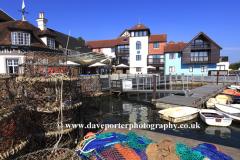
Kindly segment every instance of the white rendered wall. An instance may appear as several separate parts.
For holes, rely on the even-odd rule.
[[[103,48],[103,52],[105,56],[109,57],[112,56],[110,57],[115,58],[115,52],[111,52],[111,48]]]
[[[225,65],[225,70],[229,70],[229,62],[220,62],[216,64],[219,65]]]
[[[148,47],[148,36],[142,36],[140,37],[131,37],[129,38],[130,40],[129,46],[130,50],[130,56],[129,54],[130,60],[130,74],[135,74],[140,73],[138,74],[144,73],[142,74],[147,74],[147,65]],[[139,41],[141,42],[141,49],[136,50],[136,42]],[[136,55],[141,55],[141,59],[140,61],[136,61]],[[136,68],[139,67],[141,68],[141,72],[136,72]],[[137,51],[140,51],[140,54],[137,54]]]
[[[15,55],[1,55],[0,58],[0,73],[7,73],[7,68],[6,59],[18,59],[18,61],[19,59],[18,64],[22,64],[24,61],[24,56],[22,55],[23,56]]]
[[[45,44],[47,47],[47,37],[42,37],[41,39]]]

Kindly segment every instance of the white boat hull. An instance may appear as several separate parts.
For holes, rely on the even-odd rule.
[[[227,115],[233,119],[233,121],[240,122],[240,109],[239,109],[229,106],[219,104],[215,104],[216,111],[217,110],[218,110],[222,112]]]
[[[161,118],[165,120],[169,121],[173,123],[178,123],[188,121],[193,119],[197,117],[198,115],[198,109],[190,107],[174,107],[176,108],[171,108],[162,110],[158,112],[160,117]]]
[[[213,126],[227,126],[231,125],[232,121],[232,118],[225,114],[217,111],[216,110],[208,109],[203,109],[199,112],[201,120],[205,122],[207,124]]]

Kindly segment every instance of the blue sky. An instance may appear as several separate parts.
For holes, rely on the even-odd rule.
[[[225,0],[172,0],[170,1],[164,0],[107,0],[26,0],[25,1],[26,11],[30,12],[26,16],[26,20],[37,26],[36,20],[39,16],[39,12],[44,12],[45,19],[48,19],[47,27],[66,34],[71,30],[71,36],[76,37],[82,36],[87,41],[91,40],[114,39],[118,37],[122,33],[124,29],[129,29],[139,23],[139,15],[141,18],[141,23],[146,26],[149,27],[152,34],[159,34],[166,33],[168,42],[172,40],[176,42],[181,41],[188,42],[197,34],[201,31],[205,33],[224,49],[221,52],[221,56],[229,56],[229,62],[231,63],[240,62],[240,0],[234,0],[229,1]],[[21,13],[16,10],[21,8],[22,4],[22,0],[4,0],[5,2],[1,4],[0,8],[17,20],[22,20]]]

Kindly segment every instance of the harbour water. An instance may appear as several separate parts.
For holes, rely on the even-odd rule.
[[[119,98],[117,95],[107,96],[102,96],[100,104],[102,113],[103,123],[106,124],[133,124],[135,123],[143,126],[143,124],[156,124],[169,125],[169,122],[164,120],[160,119],[156,109],[151,101],[152,99],[152,94],[147,93],[142,94],[122,95]],[[173,127],[164,129],[157,127],[156,129],[152,130],[149,128],[146,129],[155,132],[163,133],[176,136],[212,143],[219,144],[236,148],[240,148],[240,127],[239,123],[234,122],[228,127],[221,127],[209,126],[201,121],[200,117],[195,119],[184,123],[177,124],[178,128],[174,129]],[[165,94],[157,94],[158,98],[168,95]],[[181,128],[179,127],[180,125],[185,127]]]

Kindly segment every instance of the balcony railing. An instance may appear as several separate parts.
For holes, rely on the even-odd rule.
[[[199,63],[210,62],[210,56],[191,56],[191,62],[194,63]]]
[[[119,50],[118,48],[115,54],[129,54],[129,48],[120,48]]]
[[[198,49],[201,48],[199,49],[206,48],[210,48],[210,44],[212,43],[208,42],[201,42],[199,43],[195,43],[191,44],[191,48],[194,49]]]
[[[148,64],[148,65],[155,64],[164,64],[164,58],[148,58],[148,62],[147,60]]]
[[[228,56],[223,56],[225,57],[220,57],[219,62],[228,62]]]
[[[122,64],[129,65],[129,60],[115,60],[113,63],[113,65],[118,66],[116,65]]]

